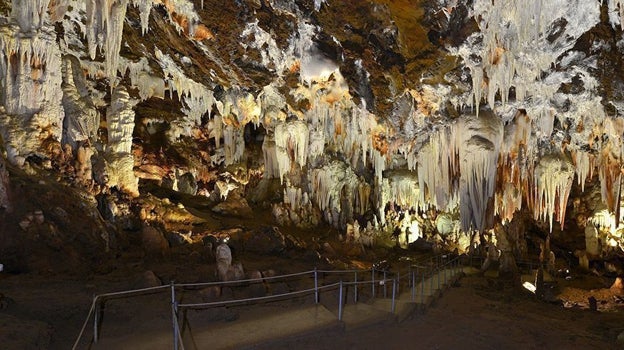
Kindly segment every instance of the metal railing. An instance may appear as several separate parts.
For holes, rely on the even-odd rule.
[[[448,281],[459,273],[462,262],[459,257],[450,258],[445,255],[438,255],[418,262],[410,266],[407,272],[403,274],[385,269],[381,270],[372,268],[368,270],[313,270],[283,275],[241,280],[218,282],[192,283],[176,283],[172,281],[168,285],[94,295],[88,315],[74,344],[73,349],[78,347],[83,337],[90,319],[93,315],[93,331],[92,344],[99,342],[102,313],[102,306],[105,301],[113,299],[133,297],[170,291],[170,295],[173,341],[173,350],[184,349],[180,324],[180,311],[190,309],[204,309],[222,306],[229,306],[247,304],[254,304],[265,301],[285,300],[308,295],[314,295],[314,303],[319,305],[321,292],[333,290],[338,292],[338,320],[342,321],[347,296],[346,292],[347,288],[353,288],[353,303],[358,302],[365,287],[369,286],[371,300],[381,296],[388,298],[388,285],[391,285],[391,300],[390,313],[396,313],[396,302],[402,283],[410,289],[411,301],[416,302],[416,296],[420,294],[420,302],[424,303],[425,293],[427,289],[431,294],[447,285]],[[297,278],[313,277],[313,287],[296,290],[288,292],[256,297],[197,303],[179,303],[177,291],[197,289],[203,287],[220,286],[247,286],[253,283],[265,283],[269,282]],[[339,280],[320,286],[321,281],[329,279]],[[425,288],[428,279],[429,288]],[[362,279],[369,276],[371,279]]]

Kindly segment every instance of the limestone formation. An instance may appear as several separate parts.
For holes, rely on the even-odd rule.
[[[265,225],[313,229],[329,224],[354,252],[391,241],[406,249],[426,241],[438,251],[473,252],[481,242],[474,237],[488,236],[500,252],[502,270],[513,271],[513,261],[538,252],[527,248],[545,237],[562,251],[580,251],[581,266],[589,268],[590,260],[620,260],[624,255],[624,229],[621,222],[624,136],[621,55],[622,1],[449,1],[423,2],[403,8],[403,2],[376,0],[345,5],[338,1],[241,1],[207,5],[187,1],[95,0],[80,2],[14,0],[0,7],[0,209],[15,210],[5,161],[30,178],[55,178],[55,186],[70,186],[86,197],[98,196],[102,224],[129,241],[125,225],[131,215],[170,232],[188,232],[210,215],[252,220],[262,209],[272,212]],[[275,254],[289,244],[270,232],[259,235],[245,248]],[[149,251],[162,251],[162,240],[148,231],[145,243]],[[551,247],[544,246],[542,259],[553,273],[561,256],[550,257]],[[17,224],[27,231],[36,222],[34,216]],[[16,217],[23,218],[37,208],[27,208]],[[64,211],[81,210],[91,215],[95,206]],[[604,269],[617,271],[618,263]]]

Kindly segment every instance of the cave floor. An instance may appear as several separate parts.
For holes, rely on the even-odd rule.
[[[277,341],[254,348],[263,349],[386,349],[413,348],[436,349],[617,349],[616,337],[624,330],[624,312],[615,307],[596,313],[583,308],[564,308],[559,304],[540,302],[530,293],[517,290],[486,274],[485,276],[466,276],[452,287],[423,314],[418,314],[399,324],[384,324],[347,331],[331,329],[301,337]],[[0,274],[0,293],[13,300],[0,313],[0,343],[3,349],[67,349],[71,347],[88,312],[92,295],[104,291],[127,289],[137,279],[137,270],[129,263],[106,275],[99,275],[83,278],[26,274],[16,275]],[[147,321],[164,324],[168,316],[166,307],[162,310],[163,315],[151,315],[143,309],[162,305],[163,297],[143,297],[139,306],[135,300],[109,305],[104,320],[112,330],[135,329]],[[252,307],[240,307],[234,311],[224,309],[216,310],[209,314],[213,322],[230,322],[234,312],[258,312]],[[265,313],[278,313],[286,307],[309,305],[309,301],[289,302],[261,308]],[[166,264],[152,267],[157,274],[180,273],[182,267]],[[301,271],[302,266],[295,265],[291,268]],[[168,341],[162,348],[171,348]]]

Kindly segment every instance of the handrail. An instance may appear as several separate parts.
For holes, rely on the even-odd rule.
[[[249,279],[230,281],[226,281],[220,282],[221,281],[214,282],[192,283],[181,283],[173,284],[177,287],[196,287],[205,286],[224,285],[245,283],[262,282],[269,280],[281,279],[291,277],[302,276],[308,274],[313,274],[315,270],[310,270],[312,271],[308,271],[297,273],[288,274],[276,276],[264,277],[259,278]]]
[[[310,288],[310,289],[280,294],[261,297],[250,298],[231,300],[215,302],[202,303],[180,304],[176,306],[183,308],[190,308],[194,309],[224,305],[228,305],[247,302],[251,301],[255,301],[275,299],[279,299],[279,297],[310,293],[317,291],[315,288]],[[333,284],[327,285],[317,288],[320,290],[325,289],[329,289],[335,287],[339,285],[339,283],[335,283]]]
[[[384,297],[386,296],[386,284],[392,283],[392,313],[395,308],[395,298],[402,279],[412,284],[412,294],[414,294],[415,274],[411,267],[422,268],[421,278],[424,283],[426,277],[431,279],[431,288],[433,288],[433,276],[448,268],[461,263],[462,256],[456,256],[446,260],[447,255],[439,254],[430,257],[421,259],[415,263],[410,265],[410,270],[403,274],[386,269],[382,270],[373,268],[364,270],[355,269],[351,270],[314,270],[268,277],[232,281],[191,283],[172,283],[167,285],[99,294],[94,296],[90,310],[72,349],[76,349],[85,332],[87,325],[93,314],[95,320],[94,329],[94,342],[97,342],[97,332],[99,312],[98,302],[107,298],[117,298],[137,296],[143,294],[171,289],[199,287],[237,285],[248,283],[258,283],[313,274],[315,281],[315,287],[311,288],[267,296],[214,302],[200,303],[175,304],[174,318],[177,318],[177,308],[187,308],[198,309],[260,301],[275,300],[297,295],[316,294],[315,300],[318,304],[318,291],[340,288],[340,310],[342,310],[342,295],[344,286],[355,286],[355,301],[357,302],[358,285],[372,285],[372,298],[375,298],[375,285],[384,285]],[[318,273],[329,275],[344,274],[355,274],[355,281],[341,281],[323,286],[318,285]],[[357,274],[372,273],[372,280],[357,280]],[[375,274],[383,273],[384,277],[380,279],[375,279]],[[181,339],[179,334],[174,334],[174,339]],[[440,278],[438,278],[438,289],[440,286]],[[173,320],[175,326],[178,320]],[[338,318],[341,319],[341,312]]]

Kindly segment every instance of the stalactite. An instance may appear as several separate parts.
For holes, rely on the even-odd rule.
[[[461,177],[459,181],[460,205],[460,213],[463,232],[469,231],[471,227],[476,230],[484,230],[489,221],[489,216],[494,212],[489,212],[488,208],[493,197],[496,182],[497,164],[501,145],[503,138],[503,127],[499,118],[490,112],[482,111],[479,118],[470,117],[453,126],[451,138],[456,139],[455,144],[458,148],[459,166]]]
[[[73,56],[67,56],[63,61],[63,97],[62,101],[65,113],[63,128],[62,143],[71,145],[72,149],[78,150],[78,143],[89,141],[93,145],[95,140],[100,121],[99,114],[90,98],[88,90],[85,88],[86,82],[81,70],[79,60]]]
[[[152,6],[153,6],[154,0],[131,0],[134,6],[138,7],[140,14],[141,26],[141,30],[143,36],[148,32],[149,28],[149,18]]]
[[[574,155],[575,166],[578,184],[581,186],[581,191],[585,191],[585,184],[587,179],[592,177],[593,171],[593,157],[590,153],[581,151],[576,151]]]
[[[476,18],[481,31],[468,39],[465,45],[456,51],[464,60],[471,73],[473,88],[468,105],[474,105],[478,113],[482,95],[490,106],[494,107],[498,95],[502,104],[506,105],[511,87],[515,88],[516,100],[521,101],[528,97],[535,96],[548,101],[557,90],[558,84],[554,87],[540,83],[543,71],[548,71],[561,55],[574,45],[576,39],[599,21],[599,2],[576,1],[573,6],[562,0],[545,1],[541,0],[524,1],[512,0],[491,1],[487,0],[478,0],[474,2],[472,15]],[[553,38],[550,34],[560,18],[567,18],[566,34]],[[476,51],[478,58],[474,57]]]
[[[105,73],[108,78],[112,89],[118,83],[116,79],[119,59],[119,54],[122,40],[123,26],[127,8],[128,0],[86,0],[87,20],[87,31],[86,35],[91,59],[95,59],[98,49],[104,50],[105,59]]]
[[[362,181],[344,162],[333,161],[320,168],[312,169],[308,172],[312,198],[321,211],[324,212],[326,220],[331,224],[335,226],[345,225],[348,221],[353,219],[352,215],[357,208],[354,205],[356,196],[359,191],[359,186]]]
[[[245,146],[244,135],[243,130],[232,125],[226,125],[224,129],[223,135],[224,139],[225,161],[225,166],[229,165],[234,164],[241,160],[244,154]]]
[[[514,213],[522,207],[524,178],[527,174],[526,163],[532,163],[531,159],[527,154],[527,149],[533,144],[532,135],[532,122],[528,115],[523,111],[517,111],[514,116],[513,120],[504,127],[504,138],[501,150],[500,160],[497,179],[497,188],[495,204],[495,213],[500,217],[503,222],[512,220]]]
[[[189,135],[192,127],[200,123],[203,115],[211,112],[213,106],[216,106],[222,116],[230,114],[223,111],[223,104],[215,100],[213,92],[204,85],[193,80],[187,77],[179,66],[177,66],[170,56],[162,53],[159,49],[155,49],[155,55],[166,77],[166,81],[172,97],[174,90],[184,102],[185,106],[182,111],[189,117],[180,121],[179,125],[170,132],[172,138],[176,139],[182,134]]]
[[[551,232],[554,218],[560,223],[562,228],[564,224],[567,202],[574,178],[574,168],[570,161],[562,156],[549,155],[541,158],[535,169],[534,182],[535,196],[533,211],[535,220],[540,219],[549,222]]]
[[[62,64],[60,48],[57,43],[53,25],[48,20],[47,12],[48,1],[19,1],[13,4],[11,22],[0,27],[0,105],[4,107],[5,118],[0,118],[0,131],[4,139],[9,162],[20,165],[27,155],[39,152],[42,140],[47,139],[61,140],[64,113],[62,102]]]
[[[418,157],[417,168],[420,192],[419,203],[431,203],[437,208],[441,210],[451,209],[454,203],[451,201],[452,193],[456,191],[453,184],[453,179],[456,174],[453,170],[451,162],[455,157],[455,151],[451,146],[449,142],[449,136],[446,129],[442,129],[441,131],[431,134],[428,144],[423,147],[418,153]]]
[[[298,120],[277,125],[275,129],[275,140],[277,159],[279,170],[279,177],[282,181],[285,173],[291,170],[291,163],[296,163],[301,167],[305,165],[307,160],[308,134],[308,128],[305,122]]]
[[[614,27],[619,24],[620,29],[624,29],[624,0],[608,0],[609,12],[610,19],[611,23]]]

